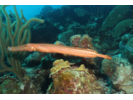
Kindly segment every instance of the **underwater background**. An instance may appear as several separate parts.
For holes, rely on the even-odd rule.
[[[20,17],[21,12],[20,14],[20,9],[23,9],[23,12],[27,20],[31,18],[40,13],[41,9],[45,6],[43,5],[16,5],[17,11]],[[7,6],[9,7],[6,7],[7,13],[8,11],[8,14],[10,9],[14,14],[14,10],[12,6]],[[54,9],[61,8],[62,5],[52,5],[50,6]]]
[[[36,5],[24,5],[8,6],[2,5],[0,8],[0,94],[67,94],[133,94],[133,28],[133,5]]]

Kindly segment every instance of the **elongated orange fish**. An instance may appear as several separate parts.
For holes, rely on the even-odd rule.
[[[110,56],[97,53],[96,51],[89,49],[80,48],[76,47],[72,47],[60,45],[48,44],[34,44],[30,43],[32,44],[28,44],[20,46],[12,47],[8,47],[8,50],[11,51],[30,51],[28,52],[37,51],[47,53],[55,53],[66,54],[79,57],[88,57],[92,58],[97,57],[101,57],[107,59],[112,59]]]

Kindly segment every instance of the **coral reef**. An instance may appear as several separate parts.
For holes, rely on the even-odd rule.
[[[123,36],[122,37],[122,38],[120,42],[119,41],[120,53],[121,53],[123,58],[126,58],[130,61],[129,62],[133,64],[133,60],[132,62],[133,56],[133,43],[132,45],[133,41],[133,37],[132,34],[126,34]],[[127,38],[125,35],[128,35]]]
[[[79,35],[74,35],[70,37],[70,44],[74,47],[79,47],[79,42],[81,38],[81,35],[77,34]]]
[[[37,89],[31,80],[29,76],[25,75],[23,78],[21,83],[20,84],[21,93],[24,94],[24,93],[27,94],[37,94],[37,92],[38,94]]]
[[[46,70],[40,66],[39,67],[29,68],[25,68],[25,75],[22,80],[21,84],[20,82],[21,93],[25,94],[29,93],[27,94],[31,93],[29,94],[34,93],[34,94],[38,93],[41,94],[39,93],[43,94],[41,93],[46,93],[46,88],[47,90],[49,83],[50,85],[51,79],[48,78],[50,73],[49,69]]]
[[[123,34],[125,35],[121,36],[121,41],[125,43],[127,43],[127,41],[131,39],[133,36],[133,34],[127,33],[128,34]]]
[[[92,42],[96,50],[97,48],[97,51],[103,53],[107,53],[107,50],[111,48],[109,46],[106,42],[102,42],[102,39],[98,36],[94,37],[94,38]]]
[[[106,18],[104,22],[103,21],[102,29],[104,32],[107,28],[111,27],[112,28],[118,23],[122,20],[124,19],[124,18],[127,14],[128,13],[130,12],[131,5],[117,5],[109,14]]]
[[[39,65],[41,61],[41,60],[45,55],[45,53],[35,52],[32,53],[34,54],[30,54],[24,61],[24,62],[28,67],[35,66]]]
[[[88,22],[85,27],[85,33],[91,35],[89,36],[93,36],[94,37],[97,33],[99,28],[100,28],[98,23],[94,22]]]
[[[95,50],[94,49],[94,48],[92,44],[92,38],[87,34],[86,34],[82,36],[79,42],[79,47],[83,48],[87,48]]]
[[[120,55],[117,55],[113,56],[112,60],[108,61],[110,60],[105,60],[105,58],[102,62],[102,65],[101,72],[109,76],[110,79],[113,85],[116,90],[120,90],[124,92],[125,93],[129,94],[130,92],[130,94],[133,93],[132,89],[133,85],[133,78],[132,80],[133,74],[133,65],[129,63],[127,59],[121,58],[121,56]]]
[[[7,79],[7,80],[4,81],[0,86],[0,93],[5,94],[17,94],[21,93],[21,89],[19,87],[19,83],[16,83],[15,81]]]
[[[58,36],[58,40],[64,43],[67,42],[70,37],[76,33],[72,30],[68,30],[70,31],[66,31],[64,32],[59,34]]]
[[[44,6],[40,13],[35,16],[42,19],[33,18],[29,20],[26,20],[21,9],[21,17],[19,18],[15,5],[14,7],[15,15],[9,10],[10,14],[8,15],[5,9],[6,6],[1,6],[0,13],[0,21],[1,19],[0,28],[1,35],[0,38],[0,73],[0,83],[0,93],[4,93],[33,94],[41,94],[45,93],[54,94],[105,94],[126,94],[133,93],[133,64],[133,21],[133,15],[132,10],[133,6],[129,5],[110,5],[67,5],[57,9],[55,9],[50,6]],[[25,51],[32,52],[30,53],[26,53],[30,56],[27,56]],[[46,23],[36,23],[39,22],[45,22]],[[31,22],[36,21],[38,22]]]
[[[33,43],[45,43],[43,42],[49,43],[53,43],[58,39],[54,37],[58,37],[57,36],[61,31],[52,24],[51,23],[50,21],[46,20],[44,21],[46,22],[39,24],[41,23],[35,23],[35,22],[31,24],[31,34],[32,32],[31,41]]]
[[[57,41],[53,44],[58,45],[66,45],[64,43],[60,41]]]
[[[87,34],[84,34],[81,38],[81,36],[79,33],[78,35],[74,35],[70,37],[70,44],[75,47],[86,48],[95,50],[94,49],[92,42],[92,38]]]
[[[128,19],[124,20],[120,22],[116,25],[114,29],[114,33],[112,35],[113,37],[117,37],[125,32],[126,34],[126,30],[129,30],[129,26],[133,23],[133,19]]]
[[[54,94],[52,93],[61,94],[93,94],[91,93],[96,94],[105,93],[104,89],[102,88],[101,84],[99,84],[96,80],[96,76],[95,78],[94,74],[90,74],[83,64],[78,68],[72,68],[70,67],[70,63],[67,61],[60,60],[56,60],[53,64],[53,68],[51,68],[50,73],[51,71],[50,77],[52,77],[53,81],[49,88],[48,87],[47,93],[51,93]]]
[[[75,9],[74,10],[74,11],[77,15],[78,17],[82,17],[86,15],[88,13],[90,13],[86,10],[81,8],[77,8]]]
[[[0,86],[0,93],[3,94],[37,94],[38,93],[36,88],[34,84],[32,83],[30,78],[26,75],[22,78],[22,81],[18,83],[19,82],[14,81],[11,79],[6,79]]]

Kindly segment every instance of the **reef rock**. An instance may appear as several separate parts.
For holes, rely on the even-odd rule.
[[[96,94],[105,93],[105,92],[104,88],[106,87],[97,82],[96,78],[94,74],[90,74],[88,70],[88,68],[87,70],[83,64],[78,68],[73,68],[71,67],[69,62],[67,61],[63,61],[62,59],[60,60],[56,60],[53,64],[53,68],[51,68],[50,73],[51,71],[50,77],[52,77],[53,81],[51,85],[49,87],[47,91],[47,93],[51,93],[54,94],[52,93],[61,94]]]
[[[133,89],[132,91],[133,85],[133,65],[128,62],[127,59],[121,58],[121,56],[119,55],[115,55],[117,56],[113,56],[112,59],[113,60],[109,60],[105,59],[102,61],[102,64],[101,73],[103,73],[109,76],[110,79],[112,83],[115,88],[115,89],[124,91],[124,93],[130,94],[128,93],[133,93]]]
[[[99,28],[99,24],[95,22],[91,23],[93,22],[90,23],[89,21],[86,25],[85,29],[85,33],[91,35],[89,36],[93,36],[97,35],[98,30]]]
[[[76,33],[72,30],[68,30],[70,31],[66,31],[64,32],[59,34],[58,36],[58,40],[65,43],[66,42],[68,41],[71,36],[75,34]]]
[[[129,62],[133,64],[133,60],[132,62],[133,56],[133,39],[132,35],[129,35],[127,39],[130,39],[127,41],[123,41],[125,40],[120,41],[119,46],[121,48],[120,51],[122,55],[123,58],[128,58]],[[127,42],[125,46],[124,43],[124,42]],[[123,35],[123,37],[124,37],[124,36]],[[126,38],[125,37],[125,39],[126,39]]]
[[[12,80],[7,79],[7,80],[4,81],[0,86],[0,93],[5,94],[17,94],[21,93],[21,89],[19,88],[19,84]]]
[[[24,62],[28,67],[32,66],[36,66],[40,64],[41,63],[41,59],[45,56],[45,53],[35,52],[34,53],[29,55],[24,61]]]

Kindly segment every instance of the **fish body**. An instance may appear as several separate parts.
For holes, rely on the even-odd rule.
[[[47,44],[27,44],[25,45],[13,47],[8,47],[8,50],[11,51],[30,51],[28,52],[37,51],[47,53],[55,53],[66,54],[79,57],[87,57],[91,58],[100,57],[107,59],[112,59],[110,56],[97,53],[96,51],[89,49],[80,48],[76,47],[65,46],[61,45]]]

